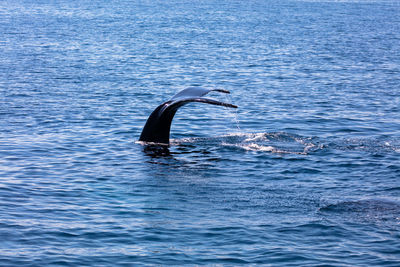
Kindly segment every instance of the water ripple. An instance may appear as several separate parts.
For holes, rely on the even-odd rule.
[[[395,1],[220,1],[210,0],[193,2],[187,1],[71,1],[1,1],[0,8],[0,266],[93,266],[168,265],[365,266],[400,266],[399,204],[400,98],[400,37],[399,4]],[[224,89],[233,92],[226,101],[239,106],[236,112],[200,103],[188,105],[178,111],[171,127],[171,146],[162,148],[136,142],[148,116],[157,105],[189,86]]]

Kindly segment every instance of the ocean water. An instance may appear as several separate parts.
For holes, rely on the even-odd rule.
[[[166,265],[221,266],[253,265],[284,266],[400,266],[400,3],[396,1],[277,1],[260,0],[240,1],[191,1],[63,0],[55,1],[5,0],[0,2],[0,266],[162,266]],[[152,152],[137,141],[148,116],[155,107],[179,91],[191,86],[231,90],[229,97],[213,92],[210,97],[238,105],[237,110],[197,103],[189,104],[178,111],[172,124],[170,149],[162,154]]]

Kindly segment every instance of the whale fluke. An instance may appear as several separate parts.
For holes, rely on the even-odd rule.
[[[190,87],[181,91],[175,95],[169,100],[158,106],[150,115],[142,131],[139,141],[169,145],[169,139],[171,123],[175,114],[179,108],[191,102],[197,102],[234,108],[238,107],[232,104],[221,102],[213,99],[201,97],[212,91],[226,93],[230,93],[229,91],[221,89],[206,89],[198,87]]]

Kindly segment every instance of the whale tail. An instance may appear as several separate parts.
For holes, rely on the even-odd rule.
[[[169,139],[171,123],[175,114],[179,108],[191,102],[197,102],[234,108],[238,106],[231,104],[222,102],[212,99],[202,97],[211,91],[215,91],[225,93],[230,93],[229,91],[220,89],[207,89],[196,87],[190,87],[179,92],[169,100],[158,106],[150,115],[142,131],[139,141],[149,142],[161,144],[169,145]]]

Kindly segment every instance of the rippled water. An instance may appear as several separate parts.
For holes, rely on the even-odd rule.
[[[0,2],[0,266],[37,266],[60,265],[83,266],[152,265],[237,265],[241,264],[299,266],[400,266],[400,5],[398,1],[113,1],[17,1]],[[156,106],[177,92],[189,86],[226,89],[233,92],[227,99],[214,92],[210,96],[239,106],[238,111],[199,103],[187,105],[178,111],[171,129],[171,147],[163,153],[157,153],[136,142],[148,116]]]

